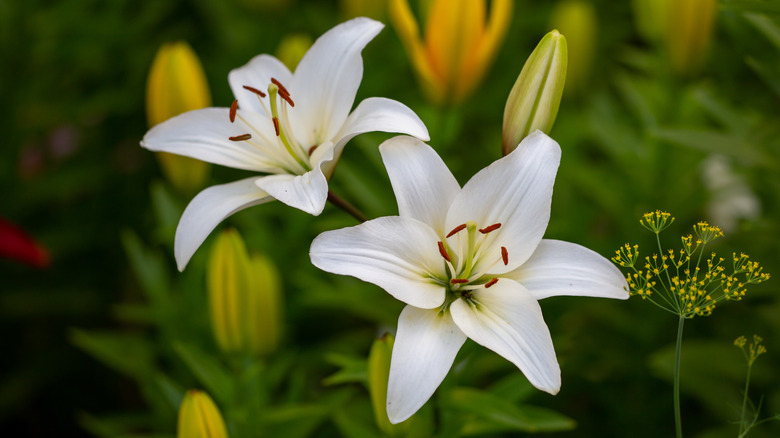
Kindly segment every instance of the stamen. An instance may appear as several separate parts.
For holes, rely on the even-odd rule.
[[[279,91],[279,96],[285,100],[291,107],[294,107],[295,106],[293,101],[290,96],[290,95],[285,92],[280,88]]]
[[[288,97],[290,93],[289,92],[278,80],[272,77],[271,80],[271,82],[277,86],[281,92],[288,95]]]
[[[446,238],[448,238],[456,234],[462,230],[466,228],[467,225],[465,224],[461,224],[453,229],[450,233],[446,235]]]
[[[469,282],[469,280],[467,279],[453,279],[449,282],[451,282],[451,284],[464,284]]]
[[[501,223],[497,223],[492,225],[491,225],[482,229],[479,229],[479,232],[483,234],[487,234],[501,227]]]
[[[494,278],[487,282],[484,287],[487,288],[489,288],[498,282],[498,278]]]
[[[313,153],[318,147],[318,145],[313,145],[315,146],[310,147],[308,151],[308,155],[311,156]]]
[[[249,133],[240,135],[237,136],[229,137],[229,140],[234,141],[244,141],[248,140],[252,138],[251,134],[247,134]]]
[[[443,258],[447,261],[451,263],[451,260],[449,255],[447,252],[444,247],[443,242],[439,241],[438,244],[439,251]]]
[[[508,252],[506,248],[502,246],[501,249],[501,255],[504,265],[508,265]]]
[[[237,104],[238,104],[237,100],[234,100],[231,105],[229,115],[232,124],[235,120],[237,109]]]
[[[266,97],[266,93],[263,92],[253,87],[246,85],[244,85],[243,88],[247,90],[256,94],[262,98]]]
[[[277,137],[280,136],[280,131],[278,118],[277,117],[273,117],[273,122],[275,130],[275,133]]]

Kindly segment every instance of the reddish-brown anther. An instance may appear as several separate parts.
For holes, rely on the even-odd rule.
[[[275,131],[276,136],[280,136],[280,131],[278,118],[274,117],[272,120],[274,125]]]
[[[487,234],[501,227],[501,223],[497,223],[481,229],[479,229],[479,232],[483,234]]]
[[[279,89],[279,91],[289,96],[290,93],[289,92],[278,80],[272,77],[271,80],[272,83],[276,85]]]
[[[438,244],[439,251],[443,258],[449,262],[451,262],[450,256],[449,255],[445,249],[443,242],[439,241]]]
[[[229,140],[234,141],[244,141],[248,140],[252,138],[251,134],[247,134],[249,133],[240,135],[237,136],[229,137]]]
[[[313,145],[315,146],[310,147],[308,151],[308,155],[311,156],[313,153],[318,147],[318,145]]]
[[[229,115],[232,124],[235,120],[237,109],[238,100],[234,100],[231,105]]]
[[[256,94],[260,96],[261,98],[266,97],[266,93],[263,92],[253,87],[247,85],[243,85],[243,88]]]
[[[498,278],[494,278],[485,284],[485,288],[489,288],[498,282]]]
[[[283,93],[281,89],[279,91],[279,96],[283,99],[292,107],[294,107],[295,106],[293,101],[290,96],[290,95],[284,92]]]
[[[456,234],[460,231],[466,228],[467,225],[465,224],[461,224],[453,229],[451,232],[446,235],[446,238],[448,238]]]
[[[506,248],[502,246],[501,249],[501,255],[504,265],[508,265],[508,252]]]
[[[469,280],[467,279],[451,279],[451,284],[464,284],[469,282]]]

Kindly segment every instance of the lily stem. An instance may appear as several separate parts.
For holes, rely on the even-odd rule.
[[[358,209],[343,199],[339,197],[329,190],[327,200],[336,206],[340,208],[362,223],[368,220],[367,216]]]
[[[675,353],[673,394],[674,400],[675,419],[676,437],[678,438],[682,438],[681,414],[680,405],[680,366],[681,348],[683,329],[685,318],[682,316],[679,317]]]

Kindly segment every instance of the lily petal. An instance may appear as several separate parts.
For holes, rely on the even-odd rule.
[[[210,187],[202,191],[188,204],[178,224],[175,236],[174,251],[178,269],[182,272],[194,253],[214,228],[227,217],[239,211],[249,207],[271,201],[273,198],[257,187],[254,182],[258,177],[252,177],[230,183]]]
[[[405,136],[398,136],[384,142],[378,147],[384,162],[397,200],[400,216],[413,218],[430,225],[440,235],[444,235],[446,215],[453,200],[460,191],[460,187],[457,181],[439,156],[433,149],[416,138]]]
[[[466,336],[454,323],[449,313],[434,309],[428,310],[407,305],[400,314],[390,367],[387,397],[387,412],[390,422],[394,424],[399,423],[407,419],[423,406],[435,391],[446,376],[459,350],[466,340]]]
[[[255,180],[256,185],[278,200],[290,206],[316,216],[322,212],[327,201],[328,187],[328,182],[321,168],[322,163],[331,161],[333,157],[333,149],[332,144],[328,142],[315,150],[317,162],[313,170],[309,171],[302,175],[280,174],[261,177]]]
[[[148,150],[173,153],[220,165],[241,169],[263,172],[269,171],[269,164],[255,147],[245,141],[230,141],[229,136],[249,133],[246,129],[231,123],[229,119],[229,110],[225,108],[204,108],[179,115],[155,126],[144,137],[140,144]],[[267,124],[250,122],[258,129]],[[249,112],[246,117],[254,118],[259,116]],[[274,132],[266,133],[274,137]]]
[[[336,274],[352,276],[379,286],[399,300],[419,308],[430,309],[438,307],[443,304],[445,296],[445,286],[432,281],[430,273],[444,271],[444,264],[436,249],[439,238],[429,226],[413,219],[398,217],[382,217],[356,226],[322,233],[312,242],[310,253],[312,263],[320,269]]]
[[[450,308],[453,320],[466,335],[478,343],[494,351],[516,365],[534,386],[553,395],[559,391],[561,383],[560,370],[555,354],[551,336],[543,318],[541,310],[536,299],[521,285],[509,279],[502,278],[490,288],[475,289],[472,293],[471,303],[461,298],[453,302]]]
[[[240,108],[250,110],[267,117],[266,111],[260,101],[258,95],[251,91],[245,89],[244,86],[250,86],[265,93],[273,77],[285,85],[292,83],[292,74],[283,63],[273,56],[263,54],[254,57],[245,65],[236,69],[231,70],[228,76],[228,81],[232,91],[239,103]],[[291,89],[289,93],[294,93]]]
[[[592,250],[576,244],[555,240],[544,239],[530,258],[520,267],[504,275],[523,285],[538,300],[552,296],[581,296],[625,299],[629,297],[625,278],[617,267],[607,259]]]
[[[541,240],[549,221],[553,186],[561,154],[560,145],[539,130],[524,139],[516,150],[477,173],[454,199],[447,215],[446,228],[450,229],[469,221],[475,221],[481,228],[500,222],[502,227],[492,233],[496,234],[486,241],[483,253],[499,255],[502,246],[508,249],[508,265],[499,263],[489,271],[493,274],[500,274],[511,271],[526,261],[534,251]],[[483,257],[474,269],[479,272],[483,267],[481,263],[491,263],[494,259]]]
[[[345,121],[353,104],[363,73],[361,50],[385,27],[382,23],[362,17],[350,20],[333,28],[318,38],[301,60],[294,74],[291,93],[296,102],[295,110],[290,112],[290,116],[294,121],[295,134],[301,144],[308,145],[316,145],[333,138]],[[300,128],[314,128],[303,133]]]

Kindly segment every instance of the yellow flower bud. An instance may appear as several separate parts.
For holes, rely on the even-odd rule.
[[[712,36],[717,5],[716,0],[680,0],[670,3],[667,11],[666,44],[672,69],[677,73],[683,75],[694,73],[700,66],[703,61]]]
[[[179,410],[177,438],[228,438],[228,433],[222,415],[208,394],[204,392],[196,390],[191,390],[186,393]]]
[[[164,44],[158,51],[152,64],[147,82],[146,105],[149,126],[153,126],[175,116],[188,111],[207,107],[211,105],[211,98],[205,74],[195,53],[187,43],[182,42]],[[210,169],[210,164],[191,158],[160,152],[156,154],[163,173],[168,181],[181,191],[187,193],[192,192],[202,187]]]
[[[246,353],[252,355],[264,355],[272,353],[277,347],[281,334],[281,307],[280,282],[274,266],[267,258],[260,256],[249,257],[244,243],[239,233],[228,228],[219,235],[211,251],[208,268],[207,282],[212,326],[217,343],[221,350],[227,353]]]
[[[481,81],[495,57],[497,50],[504,38],[511,19],[513,4],[511,0],[493,0],[488,18],[486,0],[432,0],[428,9],[424,40],[420,36],[419,27],[407,0],[390,0],[390,18],[406,50],[424,92],[431,101],[438,105],[458,104],[468,97]]]
[[[635,23],[639,35],[648,42],[655,43],[661,42],[666,31],[668,12],[670,0],[633,0],[632,3]]]
[[[387,0],[339,0],[340,8],[344,17],[348,19],[359,17],[368,17],[380,21],[384,21],[387,8]]]
[[[597,18],[594,6],[591,2],[584,0],[563,0],[556,4],[551,17],[551,27],[560,31],[566,37],[568,59],[567,64],[565,93],[569,94],[578,92],[586,85],[590,72],[594,54],[596,42]]]
[[[503,122],[503,154],[506,155],[513,151],[524,137],[538,129],[548,134],[556,118],[566,80],[567,62],[567,40],[556,29],[544,36],[527,60],[511,91],[505,107]]]
[[[313,41],[309,35],[300,33],[286,35],[281,41],[277,50],[277,58],[283,62],[291,71],[294,71],[299,62],[312,45]]]

